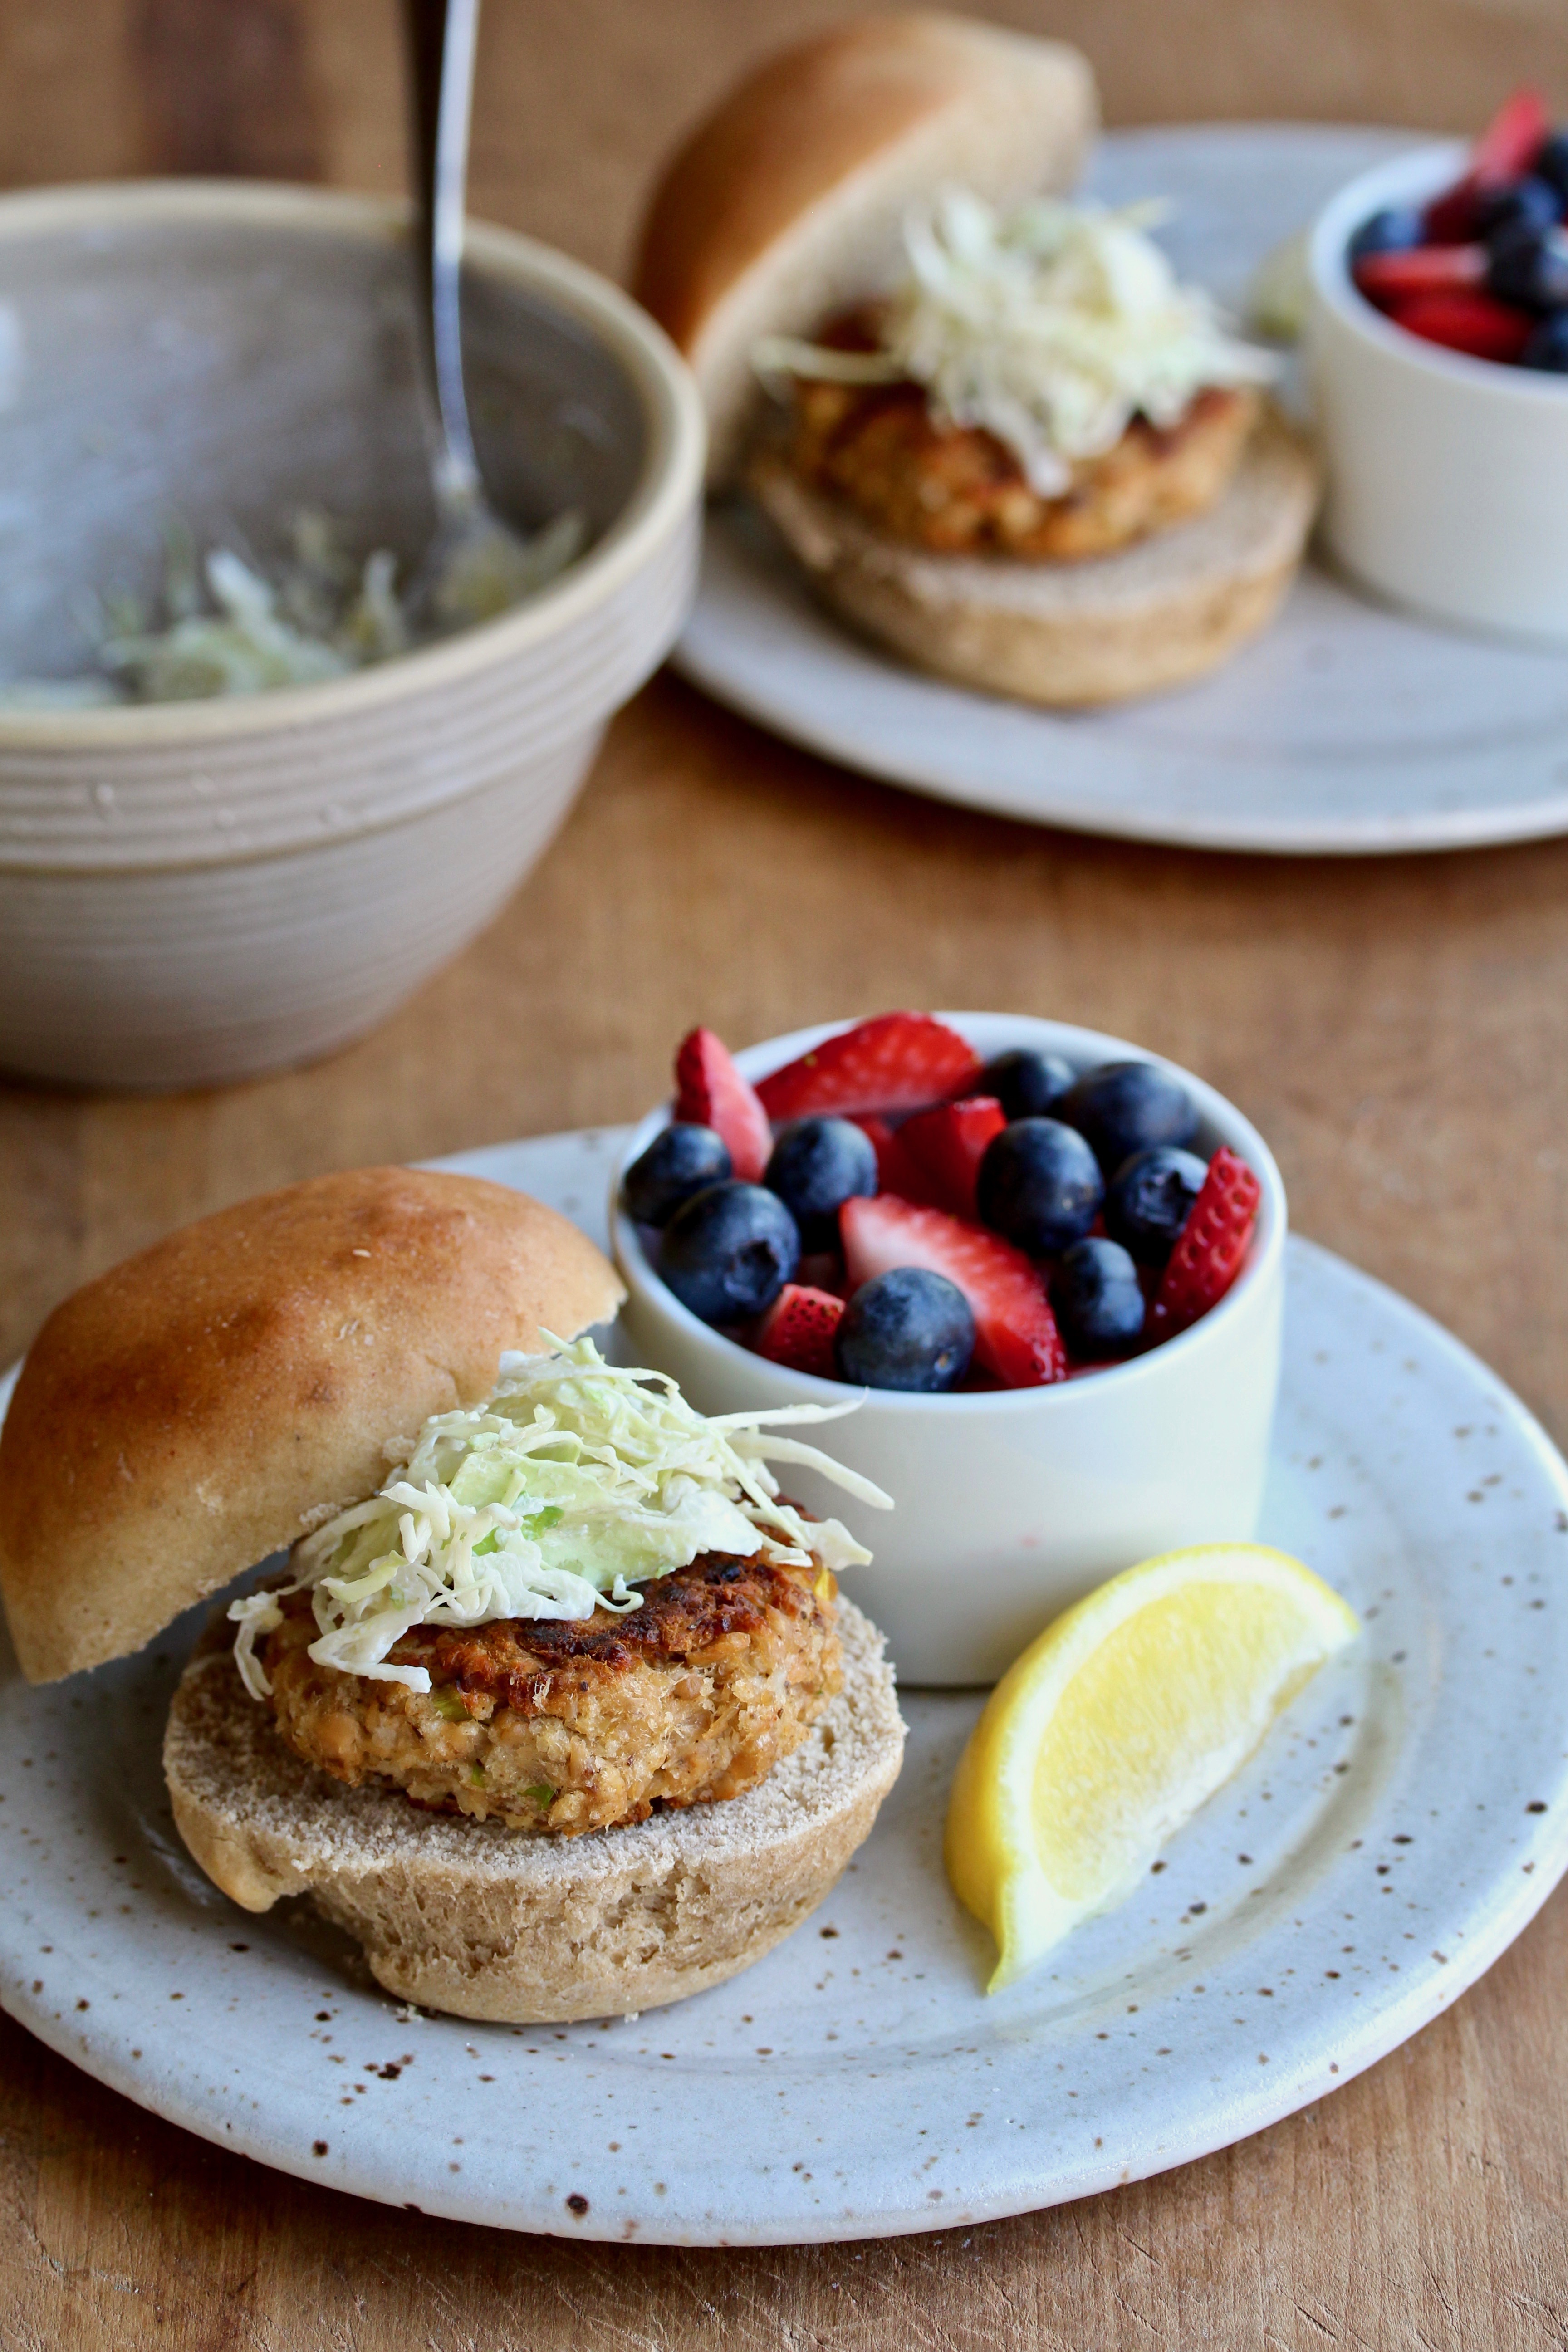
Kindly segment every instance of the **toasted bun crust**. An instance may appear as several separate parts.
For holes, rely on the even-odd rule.
[[[838,1602],[845,1684],[799,1746],[746,1795],[575,1838],[521,1837],[496,1824],[424,1812],[395,1790],[340,1787],[290,1754],[240,1683],[221,1622],[197,1650],[173,1699],[163,1760],[177,1827],[199,1866],[238,1905],[259,1913],[282,1896],[310,1893],[319,1908],[360,1940],[376,1979],[397,1997],[468,2018],[529,2023],[596,2017],[661,2006],[724,1979],[761,1957],[822,1901],[868,1831],[901,1763],[903,1728],[879,1635],[852,1606]]]
[[[374,1492],[385,1475],[384,1442],[415,1433],[431,1413],[475,1402],[493,1384],[503,1349],[536,1346],[542,1328],[567,1338],[612,1315],[625,1292],[608,1262],[569,1221],[521,1194],[466,1176],[384,1167],[328,1176],[254,1199],[186,1227],[85,1286],[49,1317],[28,1354],[0,1435],[0,1591],[21,1664],[32,1682],[48,1681],[140,1648],[177,1614],[338,1507]]]
[[[1318,501],[1320,473],[1310,449],[1270,406],[1245,451],[1229,488],[1206,513],[1118,552],[1072,564],[928,554],[868,526],[849,507],[807,488],[777,459],[764,457],[752,470],[752,488],[825,602],[855,626],[922,667],[962,683],[1043,705],[1075,706],[1119,701],[1195,678],[1217,666],[1268,625],[1299,567]]]
[[[766,60],[700,124],[666,169],[647,213],[633,288],[692,363],[709,415],[710,483],[721,483],[732,472],[757,391],[750,353],[763,333],[807,331],[847,301],[880,288],[898,262],[901,216],[911,201],[956,182],[1002,205],[1074,184],[1097,122],[1098,102],[1090,67],[1073,48],[931,10],[875,17],[822,34]]]

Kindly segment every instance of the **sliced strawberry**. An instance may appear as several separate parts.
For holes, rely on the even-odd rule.
[[[1451,291],[1413,295],[1388,304],[1388,315],[1408,332],[1436,344],[1479,358],[1506,362],[1516,361],[1529,338],[1532,323],[1528,315],[1482,292]]]
[[[735,1178],[753,1182],[761,1180],[772,1151],[772,1137],[767,1117],[754,1090],[742,1075],[726,1047],[712,1031],[699,1026],[683,1040],[677,1055],[674,1118],[708,1126],[719,1134],[730,1151]]]
[[[1210,1161],[1207,1174],[1169,1260],[1149,1315],[1148,1333],[1154,1340],[1172,1337],[1205,1316],[1228,1290],[1241,1268],[1254,1233],[1262,1191],[1256,1174],[1229,1149],[1222,1146]]]
[[[833,1339],[846,1302],[818,1288],[787,1283],[759,1325],[752,1341],[756,1351],[770,1360],[825,1378],[837,1378]]]
[[[1472,148],[1465,174],[1429,205],[1424,217],[1426,236],[1439,244],[1464,242],[1474,231],[1477,196],[1526,174],[1551,130],[1551,116],[1541,93],[1526,85],[1505,100]]]
[[[1542,95],[1531,86],[1523,85],[1505,100],[1471,149],[1469,174],[1481,186],[1493,187],[1525,174],[1552,130],[1552,116]]]
[[[1413,247],[1407,250],[1368,254],[1355,263],[1352,273],[1357,289],[1369,299],[1382,303],[1421,293],[1480,288],[1484,281],[1488,265],[1487,247],[1479,242]]]
[[[980,1161],[988,1144],[1007,1122],[1000,1103],[994,1096],[967,1097],[910,1118],[898,1132],[898,1142],[933,1183],[938,1204],[972,1221],[976,1215],[976,1183]]]
[[[864,1115],[852,1120],[870,1139],[878,1159],[879,1193],[891,1194],[917,1205],[941,1206],[936,1188],[905,1148],[901,1129],[894,1129],[885,1118]]]
[[[1064,1379],[1068,1362],[1042,1275],[1022,1253],[985,1229],[935,1209],[917,1207],[888,1195],[847,1201],[839,1212],[847,1270],[852,1288],[883,1272],[917,1265],[943,1275],[963,1293],[976,1319],[976,1360],[1011,1388],[1045,1384]]]
[[[876,1017],[834,1036],[763,1080],[756,1090],[770,1118],[777,1122],[826,1113],[846,1115],[920,1108],[957,1094],[973,1082],[982,1066],[976,1054],[955,1032],[926,1015],[903,1012]]]

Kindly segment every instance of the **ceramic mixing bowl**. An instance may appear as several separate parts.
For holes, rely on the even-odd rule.
[[[500,619],[337,681],[226,700],[61,711],[0,710],[0,1063],[15,1071],[97,1084],[165,1086],[234,1077],[321,1053],[371,1025],[498,914],[572,803],[607,718],[655,667],[677,635],[693,587],[704,436],[699,401],[681,361],[642,311],[595,273],[523,237],[475,225],[466,320],[475,424],[487,485],[499,508],[526,527],[575,507],[592,533],[588,552],[534,600]],[[395,205],[279,186],[153,183],[26,194],[0,201],[0,676],[71,674],[91,666],[82,600],[109,589],[156,593],[170,526],[268,562],[300,508],[329,510],[354,548],[388,547],[414,564],[435,525],[421,428],[404,215]]]
[[[956,1685],[991,1682],[1059,1610],[1120,1569],[1182,1544],[1251,1538],[1259,1512],[1280,1360],[1287,1202],[1278,1167],[1260,1134],[1231,1103],[1192,1074],[1165,1063],[1183,1082],[1199,1112],[1198,1153],[1229,1144],[1259,1176],[1263,1199],[1251,1256],[1227,1296],[1191,1329],[1115,1368],[1045,1388],[933,1396],[869,1391],[855,1412],[808,1436],[895,1498],[890,1514],[862,1506],[809,1473],[787,1471],[788,1492],[815,1510],[839,1516],[875,1554],[872,1566],[849,1572],[846,1588],[884,1631],[904,1683]],[[703,1412],[847,1400],[846,1387],[770,1362],[699,1320],[662,1282],[619,1204],[620,1176],[670,1118],[668,1105],[652,1112],[630,1133],[614,1184],[611,1213],[616,1255],[629,1291],[622,1324],[637,1360],[669,1372]],[[1112,1059],[1161,1060],[1118,1038],[1063,1024],[1004,1013],[942,1013],[985,1059],[1016,1045],[1062,1054],[1079,1072]],[[735,1057],[753,1082],[848,1024],[833,1024],[770,1041]]]

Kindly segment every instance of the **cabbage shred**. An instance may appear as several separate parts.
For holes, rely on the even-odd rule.
[[[1071,488],[1073,465],[1112,448],[1139,413],[1162,430],[1175,425],[1202,389],[1264,383],[1279,373],[1278,358],[1237,338],[1205,292],[1179,284],[1170,261],[1144,230],[1162,217],[1162,206],[1144,205],[1114,211],[1042,197],[1005,218],[970,192],[952,190],[903,223],[907,269],[886,299],[874,353],[837,351],[791,338],[768,338],[752,355],[761,374],[857,383],[912,381],[925,387],[933,415],[943,426],[986,429],[1012,451],[1037,495],[1056,499]]]
[[[167,534],[160,614],[154,616],[129,594],[108,593],[84,610],[84,624],[95,639],[100,672],[78,677],[0,679],[0,709],[79,709],[116,702],[156,703],[230,697],[321,683],[394,657],[420,644],[495,619],[539,592],[575,560],[587,542],[586,520],[574,509],[561,514],[526,542],[504,527],[468,535],[440,553],[427,583],[399,583],[397,558],[389,549],[374,550],[361,562],[351,556],[333,520],[307,508],[290,520],[291,556],[269,577],[230,548],[215,548],[199,565],[187,532],[177,527]]]
[[[759,1558],[773,1565],[847,1568],[871,1558],[837,1520],[806,1521],[781,1498],[770,1461],[809,1466],[868,1505],[891,1507],[879,1488],[797,1439],[775,1435],[763,1424],[835,1419],[858,1402],[702,1417],[665,1374],[608,1365],[589,1338],[537,1355],[504,1354],[497,1386],[480,1406],[432,1416],[377,1495],[340,1512],[294,1548],[292,1581],[234,1601],[235,1655],[248,1691],[259,1700],[271,1691],[255,1643],[282,1622],[281,1597],[308,1589],[319,1633],[308,1654],[321,1665],[428,1692],[426,1669],[388,1662],[395,1643],[416,1624],[474,1626],[502,1618],[586,1621],[599,1606],[625,1613],[641,1603],[634,1584],[678,1570],[709,1550]]]

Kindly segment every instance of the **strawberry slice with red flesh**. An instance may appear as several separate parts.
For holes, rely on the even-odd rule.
[[[818,1377],[838,1378],[834,1351],[834,1338],[846,1304],[842,1299],[813,1286],[787,1283],[759,1325],[752,1342],[756,1351],[768,1360]]]
[[[1488,266],[1488,249],[1479,242],[1415,247],[1402,251],[1370,254],[1356,261],[1352,274],[1357,289],[1371,300],[1387,304],[1407,296],[1434,292],[1477,289],[1483,286]]]
[[[1407,332],[1443,347],[1479,358],[1503,362],[1517,361],[1529,337],[1532,322],[1526,314],[1484,293],[1454,291],[1413,295],[1388,304],[1388,316]]]
[[[851,1123],[860,1128],[873,1144],[878,1162],[878,1191],[917,1205],[942,1206],[936,1188],[902,1144],[902,1129],[894,1129],[886,1119],[873,1116],[856,1117]]]
[[[754,1090],[742,1075],[726,1047],[712,1031],[699,1026],[682,1041],[676,1058],[675,1120],[707,1126],[719,1134],[730,1153],[735,1178],[747,1181],[760,1182],[772,1152],[773,1141],[768,1118]]]
[[[976,1095],[910,1117],[898,1132],[898,1143],[931,1181],[938,1205],[971,1220],[976,1219],[976,1186],[980,1162],[989,1143],[1007,1122],[1000,1103],[995,1097]]]
[[[1524,84],[1505,100],[1473,146],[1468,174],[1479,186],[1490,187],[1505,184],[1525,174],[1552,131],[1552,114],[1540,90]]]
[[[1010,1388],[1055,1383],[1066,1377],[1067,1358],[1042,1275],[1024,1254],[984,1228],[931,1208],[918,1207],[888,1195],[846,1201],[838,1214],[851,1289],[879,1274],[914,1265],[943,1275],[963,1293],[976,1321],[976,1361]]]
[[[1462,178],[1428,205],[1423,222],[1427,238],[1438,244],[1462,243],[1473,233],[1477,195],[1521,177],[1529,171],[1552,128],[1550,112],[1540,92],[1528,86],[1516,90],[1503,103],[1471,150],[1468,165]]]
[[[1254,1234],[1262,1192],[1257,1175],[1229,1149],[1222,1146],[1211,1160],[1205,1180],[1173,1251],[1148,1316],[1148,1332],[1153,1340],[1172,1337],[1196,1322],[1224,1297],[1240,1271]]]
[[[874,1018],[831,1037],[761,1081],[757,1092],[769,1118],[777,1123],[826,1113],[845,1116],[920,1108],[959,1094],[973,1083],[982,1065],[972,1047],[952,1029],[927,1015],[900,1011]]]

